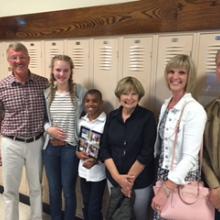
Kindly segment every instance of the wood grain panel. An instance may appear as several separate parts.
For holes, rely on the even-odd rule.
[[[60,38],[68,38],[90,36],[100,36],[115,35],[134,34],[145,33],[164,32],[187,31],[219,29],[220,27],[220,0],[142,0],[136,2],[126,3],[114,5],[102,6],[78,9],[65,10],[61,11],[42,13],[19,16],[6,17],[0,18],[0,39],[37,39]]]

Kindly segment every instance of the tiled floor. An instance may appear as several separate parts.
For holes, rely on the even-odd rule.
[[[22,203],[20,203],[19,206],[19,216],[20,214],[19,219],[22,220],[30,220],[30,210],[29,206]],[[3,220],[4,218],[4,210],[3,197],[1,193],[0,194],[0,220]],[[43,216],[43,220],[50,220],[50,219],[49,215],[45,214]]]

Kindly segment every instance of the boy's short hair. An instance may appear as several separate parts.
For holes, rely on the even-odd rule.
[[[102,93],[97,89],[91,89],[87,91],[84,97],[84,101],[85,99],[88,95],[93,95],[97,97],[101,102],[102,100]]]

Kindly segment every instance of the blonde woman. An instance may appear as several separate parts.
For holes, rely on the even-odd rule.
[[[63,219],[66,220],[75,219],[76,203],[75,187],[78,167],[78,160],[75,154],[78,142],[78,137],[77,124],[82,111],[82,106],[85,89],[79,85],[75,84],[73,81],[73,62],[70,57],[63,55],[56,55],[51,62],[51,72],[50,87],[45,92],[48,120],[44,127],[47,134],[45,143],[43,149],[43,157],[49,184],[49,189],[51,216],[53,220],[59,220]],[[62,190],[64,196],[65,206],[64,213],[64,217],[62,217]]]
[[[192,86],[195,82],[195,68],[191,58],[186,55],[177,55],[169,61],[165,69],[165,79],[168,87],[172,94],[170,98],[165,101],[161,109],[158,126],[157,138],[155,146],[155,153],[159,158],[159,167],[157,173],[157,179],[163,181],[163,185],[162,186],[152,200],[152,207],[155,211],[154,220],[162,219],[159,214],[162,206],[163,207],[171,193],[178,185],[183,185],[193,181],[198,180],[199,176],[198,167],[198,162],[199,152],[201,145],[207,116],[203,108],[192,96],[190,92],[192,90]],[[183,112],[178,131],[178,137],[174,157],[174,161],[172,161],[176,128],[176,125],[183,109]]]

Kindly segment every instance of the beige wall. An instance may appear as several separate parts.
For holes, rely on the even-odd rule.
[[[42,12],[55,11],[69,9],[88,7],[114,4],[130,2],[136,1],[138,0],[63,0],[65,1],[57,0],[37,0],[39,1],[31,0],[20,0],[16,5],[14,1],[10,1],[0,0],[0,4],[5,6],[4,7],[0,7],[0,17],[13,16],[15,15],[30,14]],[[19,3],[19,8],[18,6]]]

